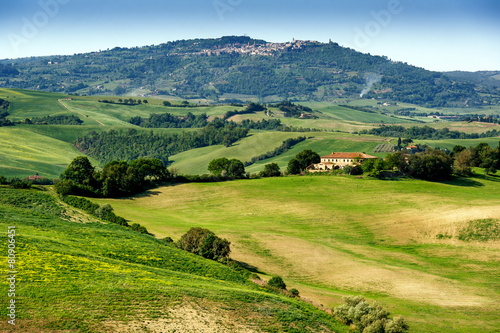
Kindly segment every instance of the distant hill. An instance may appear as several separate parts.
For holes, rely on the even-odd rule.
[[[430,107],[463,107],[498,103],[499,89],[493,89],[488,96],[479,96],[477,84],[464,77],[429,71],[400,62],[395,62],[385,57],[361,53],[334,43],[322,43],[311,41],[294,41],[287,43],[270,43],[244,36],[229,36],[216,39],[199,39],[175,41],[159,45],[130,48],[114,48],[103,51],[67,56],[38,57],[0,61],[0,87],[31,89],[74,94],[103,95],[135,95],[139,96],[168,95],[185,99],[202,98],[217,101],[225,100],[234,101],[256,98],[267,102],[285,100],[306,100],[331,101],[341,98],[375,98],[410,103]]]

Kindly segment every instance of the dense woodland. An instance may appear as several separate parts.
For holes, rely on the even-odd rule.
[[[184,98],[199,97],[217,100],[225,93],[250,95],[259,97],[276,96],[280,99],[331,100],[340,97],[358,97],[367,84],[371,74],[376,74],[380,79],[367,94],[366,98],[376,97],[432,107],[453,106],[461,107],[496,103],[495,94],[500,95],[499,88],[490,86],[483,88],[491,95],[480,97],[473,82],[412,66],[383,57],[361,53],[334,43],[309,43],[298,48],[291,47],[275,52],[271,55],[252,55],[236,53],[207,54],[199,53],[204,50],[216,51],[224,46],[260,45],[266,42],[245,37],[224,37],[217,39],[202,39],[177,41],[159,45],[131,48],[116,48],[99,52],[69,56],[42,57],[4,61],[0,71],[0,82],[3,87],[34,89],[58,92],[85,94],[110,94],[121,95],[139,88],[146,88],[157,94],[170,94]],[[106,87],[113,82],[120,84],[113,84],[113,89]]]

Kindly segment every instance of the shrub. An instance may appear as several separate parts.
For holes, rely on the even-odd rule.
[[[268,281],[267,285],[278,289],[286,289],[286,285],[282,278],[279,276],[274,276]]]
[[[409,326],[402,317],[396,317],[393,319],[389,319],[390,313],[381,307],[383,306],[376,302],[370,304],[361,296],[350,296],[343,299],[344,303],[341,305],[335,308],[333,312],[336,317],[345,324],[351,326],[356,332],[365,333],[403,333],[408,332]]]
[[[295,297],[298,297],[299,295],[299,291],[297,289],[293,288],[288,291]]]
[[[19,180],[16,180],[10,184],[10,187],[17,189],[30,189],[32,185],[32,183],[31,182],[27,182]]]

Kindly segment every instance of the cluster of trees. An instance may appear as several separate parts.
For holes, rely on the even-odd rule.
[[[293,158],[288,162],[287,173],[293,175],[303,173],[309,165],[317,163],[321,161],[319,154],[309,149],[308,150],[304,150],[300,152]]]
[[[247,136],[249,130],[223,121],[216,119],[201,130],[192,132],[185,132],[178,134],[156,134],[152,132],[140,132],[134,129],[130,129],[126,131],[121,131],[111,130],[107,132],[98,133],[94,131],[76,140],[75,147],[84,153],[105,163],[114,160],[131,160],[144,157],[151,158],[159,158],[164,164],[168,163],[168,156],[187,150],[214,145],[220,145],[229,146],[235,142]]]
[[[60,115],[48,116],[49,115],[42,117],[35,117],[31,119],[26,119],[24,123],[27,124],[36,124],[57,125],[81,125],[83,122],[80,118],[75,115]]]
[[[447,139],[474,139],[491,137],[500,136],[500,131],[495,129],[482,133],[470,133],[472,134],[456,131],[451,131],[447,128],[439,129],[435,129],[428,126],[418,127],[420,126],[415,126],[408,128],[402,126],[392,125],[390,126],[383,126],[367,130],[360,131],[359,134],[368,134],[380,136],[407,137],[405,138],[423,140],[428,139],[432,140]]]
[[[347,325],[349,325],[354,332],[365,333],[405,333],[409,331],[409,326],[403,317],[398,316],[391,319],[390,316],[390,312],[384,309],[379,303],[375,302],[372,304],[368,303],[362,296],[349,296],[344,298],[343,299],[343,304],[335,308],[333,312],[334,316]]]
[[[205,127],[208,123],[208,116],[204,113],[200,115],[195,115],[189,111],[185,116],[175,116],[169,113],[159,114],[151,114],[148,119],[142,118],[140,116],[132,117],[128,122],[134,125],[147,128],[200,128]]]
[[[194,227],[181,237],[177,244],[180,249],[187,251],[211,260],[223,260],[228,258],[230,253],[230,242],[217,236],[211,231],[207,229],[198,227]]]
[[[274,157],[280,155],[285,152],[292,148],[295,145],[307,139],[306,138],[306,137],[301,136],[303,137],[291,138],[287,139],[283,141],[281,145],[273,150],[274,151],[269,151],[264,154],[252,157],[250,161],[246,161],[243,165],[247,166],[251,165],[258,161]]]
[[[279,165],[276,163],[269,163],[264,166],[264,170],[259,173],[259,176],[262,177],[277,177],[281,176],[281,171]]]
[[[132,105],[139,105],[143,103],[147,105],[148,101],[147,99],[142,100],[138,99],[136,100],[131,98],[127,99],[123,99],[123,101],[121,98],[117,100],[119,101],[109,100],[105,100],[107,99],[102,100],[98,100],[98,102],[110,104]]]
[[[453,158],[453,164],[455,173],[462,176],[472,176],[472,167],[477,167],[484,168],[486,174],[495,174],[500,168],[500,141],[499,146],[494,149],[485,143],[480,143],[475,147],[469,147],[468,149],[464,146],[458,145],[453,148],[451,155]]]
[[[409,154],[404,151],[399,151],[393,154],[388,154],[385,160],[379,159],[375,160],[373,159],[365,160],[361,167],[363,172],[368,173],[374,176],[383,176],[385,171],[397,170],[401,174],[427,180],[441,180],[449,178],[454,174],[461,176],[472,176],[472,167],[477,167],[484,168],[487,174],[495,174],[500,167],[500,146],[494,149],[485,143],[481,143],[474,147],[467,148],[459,145],[455,146],[451,152],[449,152],[438,149],[427,148],[425,151],[414,154]]]
[[[114,161],[107,163],[101,171],[96,170],[87,157],[83,156],[76,157],[60,175],[60,180],[55,186],[57,193],[62,196],[71,195],[113,197],[122,197],[138,193],[161,182],[167,181],[171,176],[169,172],[162,162],[158,159],[151,159],[141,158],[130,162],[120,161]]]
[[[270,107],[274,107],[279,109],[279,110],[283,112],[285,117],[300,117],[302,113],[310,113],[314,111],[311,108],[300,105],[296,105],[291,102],[287,101],[283,101],[279,103],[274,105],[270,105]]]
[[[233,116],[237,115],[253,113],[267,110],[267,108],[262,105],[257,103],[251,102],[245,108],[245,109],[238,111],[239,110],[228,111],[224,114],[223,118],[224,120],[228,119]]]
[[[210,171],[214,176],[226,178],[227,177],[233,179],[244,178],[245,174],[245,166],[240,160],[236,159],[232,159],[230,160],[224,157],[215,159],[210,162],[208,166],[208,171]]]

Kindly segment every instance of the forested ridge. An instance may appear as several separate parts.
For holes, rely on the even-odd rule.
[[[493,95],[480,97],[473,82],[412,66],[399,62],[394,62],[385,57],[361,53],[334,43],[289,43],[289,47],[263,54],[249,54],[234,52],[220,52],[222,48],[235,49],[250,45],[256,47],[265,45],[265,41],[242,37],[231,36],[215,39],[200,39],[171,42],[159,45],[130,48],[120,48],[70,56],[39,57],[4,61],[0,70],[0,83],[5,87],[42,90],[77,94],[122,95],[139,88],[148,89],[152,94],[171,95],[186,98],[206,98],[217,101],[225,94],[244,94],[261,98],[272,97],[278,100],[333,100],[340,97],[359,98],[360,93],[367,87],[371,77],[377,77],[376,82],[370,82],[370,88],[363,98],[377,97],[432,107],[455,106],[471,106],[495,103],[500,92],[497,88],[489,88],[488,92]]]

